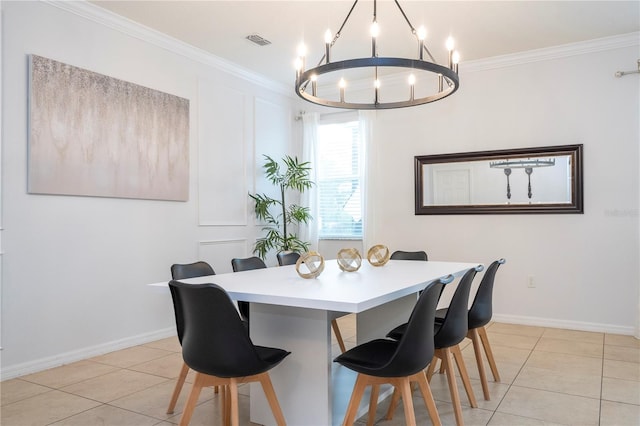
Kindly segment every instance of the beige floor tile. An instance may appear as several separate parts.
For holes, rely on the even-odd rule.
[[[168,381],[168,379],[148,374],[126,370],[120,370],[102,376],[61,388],[63,391],[95,400],[106,403],[144,389],[157,384]]]
[[[600,400],[553,392],[512,386],[507,393],[497,409],[498,412],[531,418],[549,422],[570,425],[598,425]]]
[[[203,426],[222,425],[221,418],[221,404],[217,401],[207,401],[196,406],[193,415],[189,424],[191,426]],[[255,425],[249,421],[249,398],[240,395],[238,399],[239,410],[239,425]],[[179,423],[181,415],[177,415],[170,418],[168,421],[175,424]]]
[[[57,388],[62,387],[106,374],[117,370],[117,367],[107,365],[89,361],[80,361],[22,377],[24,380],[50,387]]]
[[[0,424],[8,426],[18,426],[29,425],[33,426],[46,425],[79,413],[100,405],[98,402],[56,390],[55,390],[3,406],[0,415]]]
[[[471,382],[474,395],[478,404],[478,408],[489,410],[495,410],[501,400],[509,389],[509,385],[493,382],[488,382],[489,391],[491,399],[488,401],[484,400],[483,393],[480,381],[471,379]],[[450,392],[446,375],[435,374],[432,378],[430,384],[435,400],[451,403],[451,399]],[[461,379],[456,376],[456,381],[461,403],[461,406],[466,406],[470,407],[470,403]]]
[[[601,358],[603,357],[603,343],[593,343],[571,340],[567,340],[545,337],[543,336],[539,341],[535,347],[535,351],[543,351],[577,355]]]
[[[602,380],[602,399],[610,401],[627,403],[630,404],[640,405],[640,382],[631,380],[626,380],[604,377]]]
[[[517,365],[523,365],[531,355],[531,351],[527,349],[522,349],[503,346],[494,346],[492,350],[496,363],[498,366],[503,363],[507,363]],[[462,353],[467,363],[475,359],[475,353],[471,344],[462,350]]]
[[[540,337],[545,332],[545,328],[541,327],[512,324],[495,322],[487,327],[487,332],[492,333],[498,333],[516,335],[523,336],[527,336]]]
[[[158,385],[150,387],[140,391],[112,401],[109,404],[117,407],[163,420],[179,415],[182,411],[191,389],[191,385],[185,383],[181,392],[173,414],[165,414],[175,386],[175,381],[168,381]],[[215,398],[219,400],[219,396],[216,396],[211,388],[206,388],[201,391],[199,398],[200,402],[210,401]]]
[[[52,423],[51,426],[82,426],[93,425],[116,426],[152,426],[158,423],[157,419],[107,405],[102,405],[67,418],[58,422]]]
[[[496,362],[498,371],[500,378],[500,383],[505,384],[512,384],[522,367],[522,365],[506,363],[504,362]],[[465,357],[465,362],[469,376],[472,379],[479,380],[479,374],[475,358]],[[493,382],[494,379],[487,360],[483,358],[483,362],[488,382]]]
[[[640,424],[640,406],[607,401],[602,401],[601,406],[601,413],[600,426],[609,426],[636,425]]]
[[[605,345],[604,350],[604,358],[614,360],[631,362],[640,363],[640,349],[636,348],[617,346]]]
[[[35,396],[36,395],[51,391],[50,388],[29,382],[19,379],[13,379],[11,380],[7,380],[0,383],[1,404],[2,406]]]
[[[172,354],[130,367],[127,369],[152,374],[158,376],[169,378],[176,378],[179,376],[183,363],[182,353],[170,353]]]
[[[404,407],[400,403],[396,408],[393,415],[393,419],[389,420],[385,420],[385,416],[390,402],[390,397],[379,404],[376,414],[376,425],[385,426],[406,426],[404,411]],[[462,409],[465,425],[486,425],[493,412],[481,409],[473,409],[467,406],[463,406]],[[430,418],[423,399],[419,392],[415,392],[412,401],[417,425],[432,425]],[[447,402],[440,401],[436,401],[436,405],[441,422],[445,426],[452,426],[456,424],[454,414],[453,405]],[[366,424],[367,417],[366,415],[357,420],[356,424],[361,425]]]
[[[504,413],[496,412],[492,417],[487,426],[561,426],[557,423],[554,423],[541,420],[518,416],[513,415]]]
[[[586,375],[591,376],[600,375],[602,371],[603,360],[591,357],[584,357],[575,355],[538,351],[534,350],[524,366],[544,369],[572,375]]]
[[[542,337],[575,341],[590,343],[603,344],[604,340],[604,333],[591,332],[571,330],[551,328],[547,328],[544,333]]]
[[[143,345],[143,346],[151,348],[164,350],[174,352],[181,352],[182,350],[181,346],[177,337],[176,336],[171,337],[155,341]]]
[[[604,358],[603,375],[605,377],[616,378],[620,379],[640,381],[640,366],[638,363],[605,359]]]
[[[168,351],[145,346],[137,346],[91,358],[90,361],[101,363],[124,368],[139,364],[163,357],[169,354]]]
[[[562,371],[545,369],[525,366],[518,375],[513,384],[518,386],[557,392],[586,397],[599,399],[601,392],[601,383],[602,379],[600,375],[572,375]]]
[[[514,334],[495,333],[488,331],[488,338],[492,348],[492,350],[494,346],[502,346],[514,348],[532,350],[535,346],[539,339],[539,337],[535,336],[518,335]]]
[[[622,346],[636,348],[640,349],[640,339],[635,338],[634,336],[624,335],[609,334],[605,334],[605,344],[607,345]]]

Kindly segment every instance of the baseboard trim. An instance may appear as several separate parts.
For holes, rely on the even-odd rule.
[[[114,341],[109,342],[64,353],[49,357],[7,367],[3,367],[0,371],[0,381],[14,378],[56,367],[123,349],[147,343],[176,335],[176,331],[175,327],[168,328],[148,333],[141,334]]]
[[[626,335],[635,335],[635,331],[634,327],[628,326],[622,326],[607,324],[595,323],[576,321],[552,319],[537,317],[497,314],[494,313],[492,318],[494,322],[499,322],[523,325],[538,326],[553,328],[560,328],[574,330]]]

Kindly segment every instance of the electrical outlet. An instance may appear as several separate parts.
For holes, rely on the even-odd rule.
[[[533,276],[529,276],[527,282],[527,287],[530,288],[535,288],[536,286]]]

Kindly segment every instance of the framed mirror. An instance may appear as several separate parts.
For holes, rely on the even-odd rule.
[[[442,214],[566,213],[583,213],[582,145],[572,145],[421,156],[415,156],[415,215]]]

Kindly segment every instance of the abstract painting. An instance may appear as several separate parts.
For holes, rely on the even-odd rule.
[[[33,193],[184,201],[188,200],[189,186],[189,100],[39,56],[30,55],[30,124],[28,178],[28,192]]]

